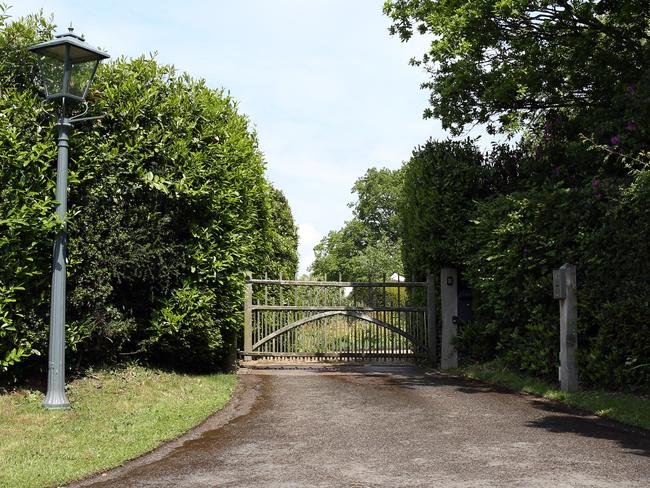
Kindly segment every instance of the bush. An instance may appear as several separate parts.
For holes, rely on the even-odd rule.
[[[293,269],[297,266],[295,227],[285,198],[264,179],[264,161],[246,117],[238,113],[236,102],[221,90],[212,90],[202,82],[144,57],[101,65],[90,94],[92,111],[108,113],[103,120],[76,126],[71,137],[70,183],[68,225],[69,244],[67,338],[72,364],[117,360],[126,353],[193,369],[213,369],[221,364],[233,346],[240,328],[244,270]],[[53,28],[38,15],[10,23],[5,19],[0,25],[0,76],[4,81],[0,98],[2,107],[0,143],[1,238],[0,293],[0,359],[5,370],[45,349],[52,239],[59,225],[53,216],[56,201],[52,200],[56,154],[53,125],[40,111],[38,95],[34,90],[34,59],[24,50],[28,45],[50,38]],[[284,237],[276,227],[279,222],[295,232]],[[25,366],[44,367],[43,359],[25,362]],[[272,246],[283,238],[281,254]]]
[[[597,177],[590,173],[598,164],[594,161],[581,167],[574,167],[569,178],[559,177],[552,167],[545,177],[539,161],[527,159],[525,151],[517,150],[510,154],[502,148],[482,158],[469,146],[459,153],[457,143],[429,143],[425,150],[419,149],[406,166],[402,220],[405,230],[404,255],[409,267],[421,273],[423,265],[435,270],[443,266],[456,266],[461,274],[461,285],[470,288],[473,294],[473,322],[462,326],[456,345],[465,359],[483,361],[498,357],[517,369],[549,378],[556,378],[559,348],[558,305],[552,297],[552,270],[567,262],[576,264],[578,271],[579,359],[582,383],[610,388],[647,389],[650,382],[650,334],[647,318],[650,314],[650,252],[644,243],[650,240],[650,212],[647,207],[649,172],[643,160],[630,161],[626,167],[621,161],[601,163]],[[555,164],[570,167],[557,152]],[[583,159],[602,157],[593,153],[582,154]],[[627,175],[621,176],[621,167],[627,168]]]
[[[52,125],[44,120],[37,97],[33,90],[34,65],[26,62],[24,47],[50,35],[53,27],[33,16],[22,23],[8,24],[4,9],[0,9],[0,257],[0,376],[21,362],[41,354],[46,343],[46,330],[45,318],[48,309],[52,238],[59,226],[54,216],[54,180],[51,176],[52,165],[56,158],[56,145],[52,143],[51,133]]]
[[[428,141],[425,145],[414,150],[412,158],[406,163],[400,213],[403,239],[402,254],[407,277],[414,274],[423,280],[428,270],[436,270],[444,266],[460,267],[465,260],[465,239],[475,199],[484,194],[487,183],[483,156],[469,139],[463,142],[445,141]]]

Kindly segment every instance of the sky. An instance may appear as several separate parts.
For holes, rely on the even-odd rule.
[[[88,43],[106,50],[113,58],[124,56],[128,58],[157,53],[157,59],[206,82],[211,88],[225,88],[238,101],[240,112],[247,115],[256,131],[267,163],[267,178],[288,197],[300,238],[300,274],[304,273],[313,259],[313,246],[329,231],[341,228],[352,216],[348,203],[355,199],[350,187],[371,167],[396,169],[409,159],[413,149],[430,138],[442,139],[447,137],[437,120],[423,120],[422,113],[428,104],[428,94],[419,87],[428,78],[424,70],[409,65],[409,59],[422,54],[427,49],[428,40],[418,37],[405,44],[388,33],[389,19],[382,14],[383,0],[185,0],[181,1],[155,0],[8,0],[12,8],[7,12],[16,18],[42,9],[48,17],[52,13],[61,33],[72,23],[76,33],[84,34]]]

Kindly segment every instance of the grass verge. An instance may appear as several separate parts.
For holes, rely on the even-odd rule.
[[[453,371],[453,373],[469,378],[475,379],[505,387],[511,389],[533,394],[569,405],[602,417],[610,418],[629,425],[650,430],[650,398],[646,396],[591,390],[585,390],[572,393],[563,392],[555,385],[511,371],[497,361],[486,363],[466,366]]]
[[[91,375],[68,384],[67,391],[72,409],[64,412],[44,410],[41,406],[44,396],[41,392],[23,389],[0,395],[0,487],[41,487],[65,483],[120,464],[154,448],[166,440],[173,439],[199,423],[212,413],[225,405],[231,396],[236,380],[235,375],[186,375],[149,369],[137,366],[130,366],[123,369],[96,372]]]

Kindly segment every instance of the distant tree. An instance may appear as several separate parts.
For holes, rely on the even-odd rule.
[[[403,171],[397,170],[370,168],[363,177],[359,178],[353,186],[352,191],[358,197],[356,202],[349,204],[353,209],[354,217],[364,224],[373,239],[378,240],[386,239],[390,242],[396,242],[399,237],[399,221],[397,215],[397,209],[399,205],[400,191],[403,181]]]
[[[424,66],[433,78],[422,86],[431,90],[431,108],[425,111],[425,117],[441,118],[443,126],[458,135],[469,124],[488,123],[491,130],[515,130],[528,122],[546,118],[548,111],[597,109],[608,108],[613,95],[636,83],[647,75],[650,62],[650,30],[648,26],[650,3],[646,0],[622,0],[610,1],[588,0],[389,0],[384,3],[384,13],[393,20],[389,31],[406,41],[416,32],[433,36],[429,51],[411,63]]]
[[[358,197],[357,201],[350,204],[353,209],[354,218],[346,223],[341,229],[330,231],[314,249],[316,258],[311,267],[312,273],[321,276],[327,275],[332,278],[338,278],[339,272],[344,279],[364,279],[370,277],[378,278],[385,274],[402,273],[402,265],[400,251],[399,223],[397,213],[403,177],[401,170],[397,170],[370,168],[365,175],[356,181],[352,190]]]

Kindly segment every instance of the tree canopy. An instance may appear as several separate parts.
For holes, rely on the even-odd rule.
[[[466,126],[478,123],[487,123],[490,129],[507,131],[519,129],[523,124],[543,118],[551,110],[596,109],[607,107],[613,95],[638,82],[649,74],[650,52],[649,3],[644,0],[390,0],[384,3],[384,12],[393,20],[389,31],[406,41],[416,33],[430,35],[432,39],[430,50],[412,63],[424,66],[432,78],[422,86],[431,90],[431,108],[426,109],[425,116],[440,118],[444,127],[458,135]]]
[[[332,278],[338,278],[339,273],[345,280],[365,279],[372,276],[379,278],[384,274],[403,273],[400,252],[400,232],[397,214],[403,177],[401,170],[369,168],[365,175],[356,181],[351,191],[357,195],[357,201],[350,204],[353,210],[354,218],[344,224],[341,229],[330,231],[314,249],[316,257],[311,267],[312,273],[321,276],[327,275]]]
[[[431,77],[423,86],[432,92],[426,117],[437,117],[455,136],[473,124],[487,124],[490,131],[521,132],[522,138],[516,143],[481,154],[473,142],[431,141],[416,149],[404,169],[404,187],[399,217],[403,231],[403,253],[406,270],[422,276],[426,270],[450,265],[458,268],[460,285],[471,291],[473,319],[460,325],[457,346],[463,358],[484,361],[498,356],[513,368],[554,378],[558,358],[557,303],[551,297],[551,270],[569,262],[577,265],[579,288],[579,360],[582,383],[615,388],[623,387],[647,391],[650,377],[650,335],[647,324],[650,302],[649,216],[648,212],[650,121],[650,3],[642,0],[391,0],[384,3],[384,12],[392,19],[391,33],[406,41],[418,32],[432,37],[430,49],[412,63],[425,67]]]

